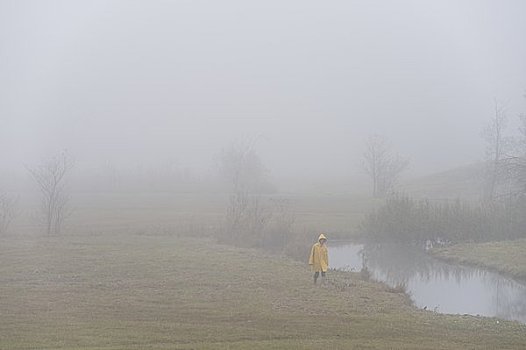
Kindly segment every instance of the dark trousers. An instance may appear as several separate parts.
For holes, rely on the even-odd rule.
[[[319,276],[320,272],[318,272],[318,271],[314,273],[314,282],[316,285],[317,281],[317,280]],[[323,279],[325,276],[326,274],[327,273],[322,271],[321,274]]]

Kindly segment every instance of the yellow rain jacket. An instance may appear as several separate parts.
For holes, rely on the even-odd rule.
[[[320,240],[324,239],[326,240],[328,239],[321,233],[318,239],[318,242],[313,245],[309,259],[309,264],[314,272],[326,272],[328,268],[328,251],[325,243],[322,247]]]

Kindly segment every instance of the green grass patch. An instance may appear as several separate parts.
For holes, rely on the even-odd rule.
[[[481,243],[458,244],[445,248],[433,249],[432,252],[437,257],[451,261],[469,265],[481,267],[499,272],[515,278],[526,280],[526,239],[519,240]]]

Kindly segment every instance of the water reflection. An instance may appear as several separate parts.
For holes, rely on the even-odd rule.
[[[387,245],[361,245],[347,244],[330,247],[331,267],[356,271],[366,267],[374,279],[383,281],[392,286],[405,285],[416,306],[444,313],[450,313],[492,316],[526,323],[526,286],[513,280],[491,272],[479,269],[445,263],[431,257],[418,247],[391,244]]]

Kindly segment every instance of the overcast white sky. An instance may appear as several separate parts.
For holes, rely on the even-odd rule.
[[[413,173],[427,173],[482,159],[484,146],[479,133],[492,113],[494,97],[506,101],[511,118],[526,108],[526,12],[526,0],[473,1],[303,1],[145,1],[0,0],[0,167],[20,167],[67,148],[81,166],[96,166],[108,160],[121,164],[173,161],[202,172],[210,168],[215,155],[233,139],[258,137],[257,149],[275,179],[352,177],[359,175],[364,140],[371,134],[386,135],[401,154],[410,157]]]

